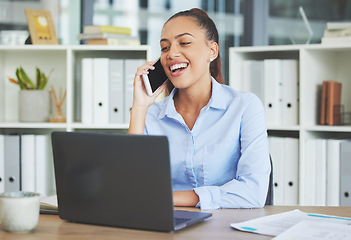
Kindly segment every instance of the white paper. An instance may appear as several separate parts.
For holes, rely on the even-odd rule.
[[[351,239],[351,226],[338,223],[333,223],[322,221],[315,221],[303,220],[287,230],[277,236],[278,237],[272,238],[275,240],[324,240],[322,239],[329,240],[331,239],[336,240],[344,240]]]
[[[43,198],[40,200],[41,203],[49,205],[54,207],[58,207],[57,195],[54,195],[49,197]]]
[[[318,221],[322,222],[335,223],[343,224],[349,226],[351,223],[351,218],[347,218],[320,214],[306,213],[297,209],[295,210],[286,212],[267,216],[243,222],[239,223],[232,223],[231,227],[238,230],[243,231],[265,235],[276,236],[303,220]]]

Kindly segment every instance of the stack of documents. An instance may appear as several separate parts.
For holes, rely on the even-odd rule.
[[[260,234],[274,236],[276,240],[295,239],[293,240],[306,239],[312,240],[317,239],[351,239],[351,218],[347,218],[335,216],[316,214],[306,213],[299,210],[295,210],[291,211],[255,219],[239,223],[232,223],[231,227],[237,230]]]
[[[54,195],[49,197],[41,199],[40,202],[40,213],[51,214],[58,214],[58,206],[57,195]]]

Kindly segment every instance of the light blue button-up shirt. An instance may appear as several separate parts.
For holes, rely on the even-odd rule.
[[[212,78],[212,96],[207,105],[201,110],[192,130],[188,128],[182,117],[175,109],[173,97],[177,89],[173,89],[170,95],[160,102],[156,102],[148,108],[145,126],[145,133],[151,135],[164,135],[168,137],[169,143],[173,190],[194,190],[199,197],[198,205],[203,209],[232,208],[250,208],[263,207],[267,194],[269,179],[270,165],[266,126],[263,106],[258,97],[251,93],[237,91],[226,85],[220,84]]]

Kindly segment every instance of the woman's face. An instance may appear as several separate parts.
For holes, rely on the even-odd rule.
[[[166,23],[162,30],[160,43],[161,49],[161,63],[168,77],[175,87],[180,89],[189,87],[201,79],[206,79],[206,81],[210,80],[210,72],[209,70],[210,58],[214,59],[217,57],[218,47],[215,42],[208,41],[205,35],[205,30],[201,29],[193,18],[189,17],[185,17],[177,17]]]

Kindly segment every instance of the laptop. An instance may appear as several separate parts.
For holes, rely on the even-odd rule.
[[[213,214],[210,213],[173,210],[172,189],[168,139],[164,136],[155,136],[97,133],[71,132],[60,132],[54,131],[52,135],[52,141],[59,214],[60,218],[69,221],[92,224],[128,228],[170,232],[178,230],[204,220]]]

